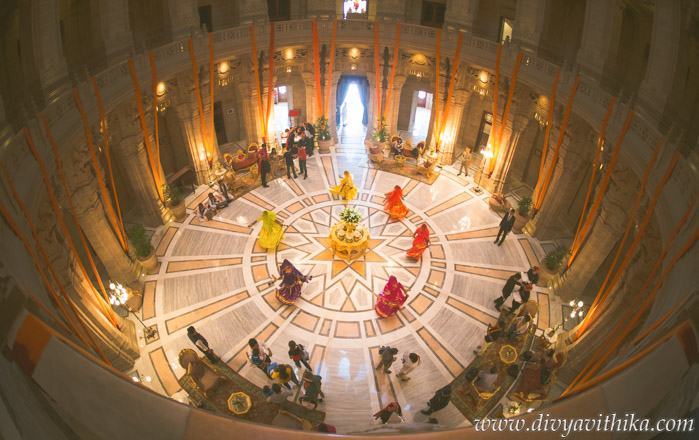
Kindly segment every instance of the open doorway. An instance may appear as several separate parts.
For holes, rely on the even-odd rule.
[[[481,150],[481,149],[485,149],[488,144],[490,140],[490,136],[492,127],[492,113],[484,111],[481,121],[475,144],[474,145],[473,154]]]
[[[274,89],[274,120],[276,132],[280,136],[286,129],[290,127],[289,109],[293,108],[291,101],[291,86],[280,85]]]
[[[368,97],[368,83],[365,78],[349,77],[342,77],[338,83],[337,92],[337,99],[338,105],[336,119],[341,136],[364,137],[367,129],[368,115],[367,111]]]
[[[413,144],[422,141],[426,141],[433,104],[433,94],[422,90],[418,90],[414,92],[412,105],[411,118],[409,126],[410,137],[412,140]]]

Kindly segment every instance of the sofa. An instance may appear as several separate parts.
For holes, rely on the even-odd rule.
[[[247,153],[243,152],[243,150],[239,150],[236,156],[234,157],[227,155],[224,156],[228,165],[236,172],[246,169],[257,163],[258,157],[258,153],[257,155],[258,148],[257,144],[253,143],[247,148]]]

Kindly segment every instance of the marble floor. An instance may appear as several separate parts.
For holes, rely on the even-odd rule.
[[[426,422],[420,411],[436,390],[451,382],[473,358],[473,351],[482,341],[487,325],[497,320],[493,303],[508,276],[537,264],[544,254],[542,244],[525,235],[511,234],[500,248],[492,243],[501,217],[487,207],[488,192],[477,194],[471,177],[456,176],[456,169],[446,165],[433,185],[366,167],[367,160],[360,136],[343,136],[343,143],[327,154],[308,158],[308,180],[279,178],[237,199],[211,221],[199,222],[190,210],[184,223],[169,223],[156,231],[153,240],[160,262],[157,273],[146,275],[143,307],[140,314],[144,324],[158,331],[153,339],[140,338],[141,357],[131,375],[142,377],[153,390],[186,403],[187,397],[176,381],[184,372],[176,361],[180,349],[193,347],[185,332],[191,324],[208,339],[210,345],[231,367],[259,386],[269,383],[264,373],[246,363],[247,340],[252,337],[266,341],[273,351],[272,361],[292,363],[287,355],[289,339],[306,346],[315,373],[322,375],[326,400],[317,408],[327,413],[326,422],[337,427],[339,433],[363,433],[378,428],[372,415],[392,400],[402,405],[405,424]],[[336,184],[342,171],[350,169],[359,192],[356,200],[348,203],[360,211],[371,234],[370,252],[350,264],[332,255],[327,234],[346,204],[330,196],[326,189]],[[412,379],[404,382],[376,371],[378,348],[384,344],[420,354],[423,362],[411,375]],[[288,258],[304,273],[314,275],[293,307],[277,302],[271,277],[278,275],[278,265]],[[392,318],[380,320],[372,308],[389,275],[395,275],[411,294],[405,308]],[[264,210],[273,210],[286,225],[284,239],[277,249],[266,251],[256,243],[261,224],[247,227]],[[538,328],[545,328],[560,321],[560,307],[549,290],[537,287],[534,297],[539,303]],[[397,185],[403,186],[409,216],[394,221],[382,211],[384,194]],[[431,247],[417,263],[405,257],[414,229],[425,221],[431,229]],[[439,424],[447,428],[470,424],[453,404],[435,414]],[[205,185],[186,200],[190,208],[205,196]],[[388,424],[403,423],[395,415]]]

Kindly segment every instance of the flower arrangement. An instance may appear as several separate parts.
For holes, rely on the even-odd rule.
[[[376,140],[380,142],[385,142],[389,137],[388,127],[387,125],[386,118],[382,116],[377,121],[377,127],[374,131],[373,135]]]
[[[359,223],[363,219],[359,212],[356,209],[347,207],[340,214],[340,219],[346,223],[350,224],[354,224]]]
[[[317,119],[315,126],[316,133],[318,137],[318,140],[325,141],[331,139],[327,117],[322,116]]]

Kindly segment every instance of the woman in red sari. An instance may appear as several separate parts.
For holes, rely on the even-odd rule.
[[[375,310],[378,315],[383,318],[393,316],[397,311],[401,309],[408,297],[402,284],[398,283],[395,276],[390,276],[389,280],[384,288],[383,292],[378,295],[377,301],[375,306]]]
[[[425,222],[419,227],[418,227],[414,234],[414,239],[411,248],[407,252],[408,256],[415,259],[419,259],[429,244],[430,235],[429,230]]]
[[[385,211],[389,213],[392,218],[401,218],[406,216],[409,212],[407,208],[402,201],[403,195],[402,188],[398,185],[394,186],[394,190],[389,193],[385,194],[386,198],[384,207]]]

